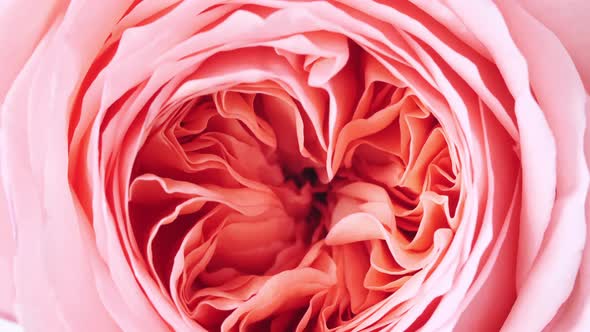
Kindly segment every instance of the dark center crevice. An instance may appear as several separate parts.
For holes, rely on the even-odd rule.
[[[306,225],[305,240],[309,245],[324,237],[327,233],[326,217],[329,213],[329,199],[332,183],[325,183],[321,182],[316,169],[307,166],[296,173],[284,170],[285,183],[293,183],[297,189],[301,190],[305,189],[311,191],[311,198],[307,211],[302,220]]]

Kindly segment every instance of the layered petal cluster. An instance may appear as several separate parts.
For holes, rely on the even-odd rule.
[[[16,302],[16,319],[32,331],[407,331],[540,330],[549,325],[561,329],[582,328],[588,285],[582,278],[588,267],[587,223],[584,208],[588,186],[588,169],[583,151],[588,101],[580,75],[558,39],[517,3],[399,1],[201,1],[119,1],[57,1],[43,9],[52,17],[29,31],[41,40],[2,97],[0,166],[16,248],[8,241],[6,251],[17,254],[2,264],[14,267],[15,294],[0,304],[0,311]],[[542,50],[551,55],[552,63],[533,55]]]

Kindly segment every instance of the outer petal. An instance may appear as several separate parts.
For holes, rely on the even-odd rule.
[[[519,128],[519,149],[523,173],[523,188],[517,263],[517,289],[522,284],[540,251],[545,233],[550,224],[552,207],[555,199],[556,169],[556,150],[555,141],[544,114],[534,99],[530,91],[530,83],[526,61],[512,40],[504,19],[495,4],[490,1],[473,2],[457,0],[459,1],[448,1],[450,7],[489,50],[511,93],[515,100],[514,108]]]
[[[62,22],[53,25],[41,42],[9,90],[1,110],[2,130],[2,176],[10,193],[7,197],[16,229],[18,246],[15,261],[16,300],[18,304],[16,316],[27,331],[117,331],[119,325],[130,331],[146,329],[136,327],[146,323],[157,329],[162,326],[158,316],[146,314],[131,325],[115,322],[109,310],[121,312],[130,308],[118,298],[103,262],[99,262],[90,229],[90,224],[81,211],[76,198],[71,193],[68,178],[67,112],[71,102],[71,96],[112,26],[127,9],[128,4],[120,1],[101,2],[77,1],[69,6]],[[102,304],[107,299],[113,304],[109,307]]]
[[[0,46],[0,62],[2,65],[2,72],[0,76],[0,102],[3,100],[11,84],[28,59],[56,16],[59,16],[64,9],[65,0],[50,0],[46,1],[24,0],[8,0],[0,2]]]
[[[17,75],[31,55],[53,20],[63,12],[66,1],[58,0],[53,0],[41,2],[30,0],[19,1],[15,0],[7,0],[0,3],[0,58],[2,65],[2,72],[0,76],[0,104],[2,104],[5,96]],[[10,220],[9,207],[7,203],[0,175],[0,317],[9,318],[14,318],[14,306],[15,298],[13,262],[16,252],[15,233]],[[20,33],[13,33],[16,29]]]
[[[579,71],[585,86],[586,91],[590,93],[590,58],[589,54],[590,46],[590,8],[590,2],[586,0],[573,0],[563,1],[541,0],[520,0],[521,5],[531,14],[556,35],[567,50]]]
[[[0,330],[4,331],[5,332],[21,332],[23,331],[22,327],[12,322],[0,319]]]
[[[6,198],[2,186],[1,175],[0,177],[0,319],[4,318],[13,319],[14,317],[14,292],[13,263],[16,246],[14,239],[13,228],[10,221],[8,207],[6,203]]]
[[[548,331],[562,331],[583,332],[590,329],[590,227],[588,222],[590,210],[590,194],[586,198],[585,210],[586,228],[586,243],[580,268],[571,295],[563,305],[558,313],[547,328]],[[586,97],[586,122],[585,149],[586,163],[590,164],[590,96]]]
[[[553,330],[559,331],[588,330],[588,324],[581,322],[583,310],[578,310],[588,301],[583,294],[587,282],[582,273],[578,273],[586,240],[587,220],[584,212],[589,180],[587,163],[584,157],[584,135],[586,123],[585,103],[586,99],[584,88],[573,62],[556,36],[516,4],[510,1],[502,1],[500,7],[515,41],[527,61],[531,82],[531,86],[543,111],[555,138],[557,149],[557,172],[556,195],[549,227],[545,233],[540,252],[531,269],[518,290],[518,298],[504,326],[505,330],[515,331],[524,330],[541,330],[546,326],[566,299],[577,304],[574,306],[565,304],[562,308],[562,316]],[[577,290],[573,287],[577,276]],[[538,317],[532,323],[529,317]]]

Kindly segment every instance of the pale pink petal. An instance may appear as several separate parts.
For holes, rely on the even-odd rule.
[[[15,294],[14,271],[14,256],[16,252],[16,243],[15,239],[16,231],[13,226],[13,222],[10,218],[9,207],[7,203],[3,188],[0,186],[0,279],[0,317],[7,319],[15,319]]]
[[[67,1],[57,0],[44,1],[43,4],[33,0],[8,0],[0,3],[0,44],[3,45],[0,49],[0,62],[3,68],[0,78],[0,102],[2,102],[12,83],[44,36],[56,22],[55,21],[65,10],[67,5]],[[16,29],[19,33],[14,33]]]
[[[504,326],[505,330],[519,330],[523,328],[532,328],[531,322],[525,318],[531,315],[547,318],[535,320],[535,324],[540,329],[556,314],[559,307],[570,295],[579,269],[586,240],[585,231],[587,224],[584,208],[589,183],[588,168],[584,157],[585,109],[585,91],[573,63],[557,39],[523,10],[506,2],[501,5],[515,41],[528,61],[532,88],[545,115],[555,137],[557,149],[557,179],[556,194],[551,223],[545,234],[540,253],[525,281],[518,290],[518,298]],[[539,295],[543,294],[544,301],[538,301]],[[546,273],[548,268],[553,269],[552,273]],[[543,57],[536,56],[542,51]],[[547,290],[541,294],[540,290]]]
[[[587,93],[590,93],[590,59],[588,56],[588,49],[590,49],[590,28],[587,23],[590,19],[590,2],[583,0],[572,0],[565,2],[559,2],[548,0],[520,0],[519,2],[526,11],[533,16],[559,39],[559,41],[566,49],[569,55],[572,59],[582,79]]]

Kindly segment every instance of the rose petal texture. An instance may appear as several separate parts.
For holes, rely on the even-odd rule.
[[[10,219],[5,197],[4,190],[0,188],[0,217],[2,221],[0,225],[0,295],[0,319],[5,319],[14,320],[14,300],[15,295],[13,269],[13,263],[15,252],[15,243],[13,229]]]
[[[590,91],[590,61],[586,55],[586,51],[590,46],[590,38],[586,37],[589,30],[588,25],[584,23],[590,18],[590,5],[587,1],[579,0],[568,1],[567,5],[559,6],[555,3],[551,1],[542,1],[522,0],[521,5],[526,11],[553,32],[566,49],[575,65],[584,83],[587,92]]]
[[[270,0],[248,1],[6,1],[0,5],[0,58],[7,69],[0,76],[0,164],[2,184],[0,199],[0,315],[15,319],[28,331],[439,331],[587,331],[590,327],[590,247],[587,243],[588,171],[588,60],[587,5],[583,0],[566,4],[526,1],[292,1]]]

